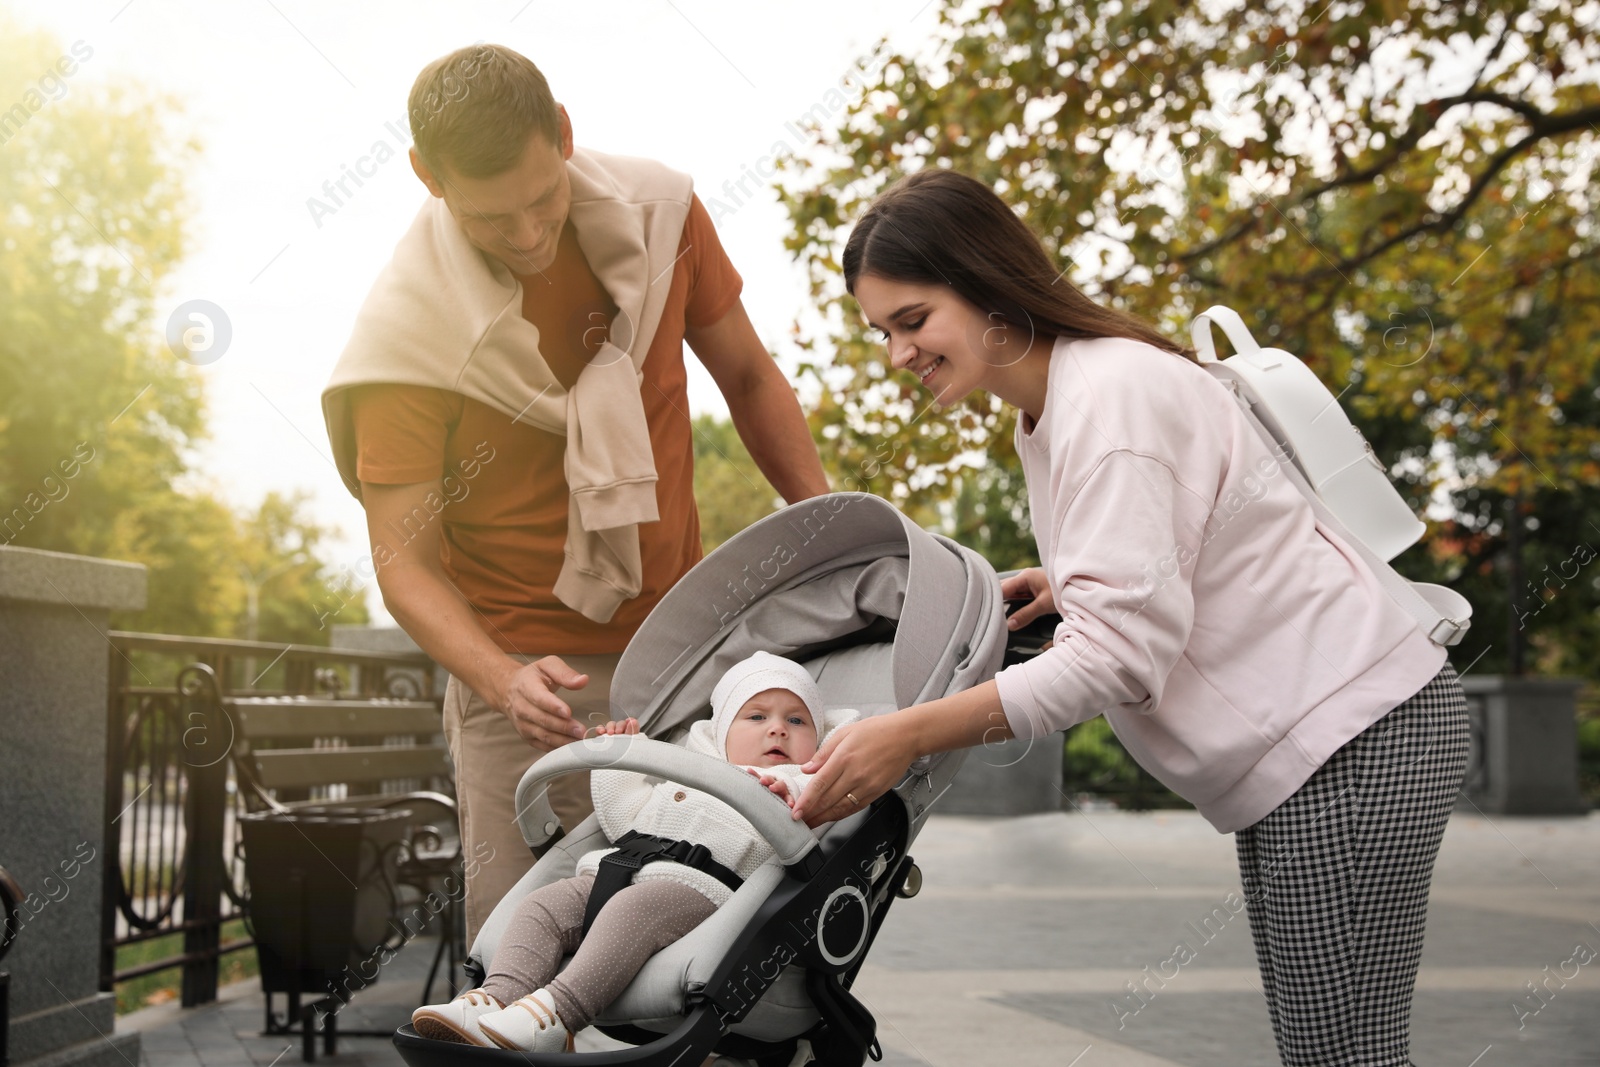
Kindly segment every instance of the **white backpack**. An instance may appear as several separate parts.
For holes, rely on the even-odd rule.
[[[1284,468],[1311,504],[1318,519],[1360,552],[1391,597],[1413,616],[1433,642],[1446,647],[1457,644],[1470,627],[1471,605],[1463,596],[1443,586],[1408,581],[1386,562],[1419,539],[1426,527],[1410,510],[1368,442],[1352,424],[1335,397],[1302,361],[1288,352],[1259,346],[1237,313],[1219,304],[1194,317],[1190,327],[1200,364],[1232,390],[1248,418],[1274,452],[1291,460]],[[1221,327],[1237,353],[1224,360],[1217,360],[1211,329],[1213,323]]]

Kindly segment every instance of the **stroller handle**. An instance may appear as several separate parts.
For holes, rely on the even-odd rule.
[[[560,826],[549,804],[547,782],[564,775],[587,770],[622,770],[663,778],[705,792],[733,808],[774,848],[779,862],[786,866],[798,861],[817,845],[818,837],[803,823],[793,819],[789,808],[746,772],[720,759],[638,735],[610,735],[572,742],[543,756],[523,775],[516,792],[517,822],[527,844],[536,847],[547,842]]]

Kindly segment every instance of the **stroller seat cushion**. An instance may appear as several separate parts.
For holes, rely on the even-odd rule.
[[[597,1023],[628,1023],[665,1033],[677,1026],[686,1008],[686,990],[702,988],[743,930],[783,877],[783,869],[775,861],[758,868],[719,910],[684,937],[652,957],[619,998],[598,1016]],[[473,946],[471,956],[486,966],[510,922],[515,903],[536,887],[573,873],[576,857],[608,842],[592,815],[553,848],[519,882],[485,924]],[[820,1018],[806,993],[803,969],[790,966],[733,1032],[761,1040],[783,1040],[808,1030]],[[834,827],[852,827],[860,817],[853,816]]]
[[[529,893],[543,885],[573,876],[578,858],[596,849],[609,847],[609,843],[594,815],[590,815],[544,854],[522,877],[495,907],[478,932],[467,958],[486,970],[491,962],[495,951],[511,923],[518,903]]]
[[[686,1006],[686,989],[701,989],[732,948],[733,943],[783,877],[783,869],[773,862],[757,869],[728,901],[690,933],[652,957],[619,998],[600,1014],[599,1024],[626,1022],[666,1031],[679,1022]],[[733,1032],[763,1040],[780,1040],[801,1034],[820,1018],[806,993],[802,968],[790,966],[785,971]]]

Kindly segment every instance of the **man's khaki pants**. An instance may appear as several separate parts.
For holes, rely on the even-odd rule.
[[[515,820],[515,790],[524,772],[549,750],[524,741],[508,718],[491,707],[456,677],[449,678],[444,701],[444,731],[454,764],[465,875],[465,920],[469,947],[498,902],[532,866],[537,857],[524,842]],[[583,690],[557,690],[557,696],[571,706],[576,720],[590,726],[609,721],[609,690],[620,654],[561,656],[571,668],[590,677]],[[564,829],[571,830],[593,811],[588,773],[565,776],[552,782],[548,798]],[[538,657],[516,656],[523,663]]]

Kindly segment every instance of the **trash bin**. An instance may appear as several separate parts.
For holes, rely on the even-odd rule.
[[[0,929],[0,961],[9,951],[20,929],[21,906],[27,895],[4,867],[0,867],[0,914],[3,918],[3,925]],[[0,971],[0,1067],[9,1063],[9,972]]]
[[[1583,814],[1589,809],[1579,784],[1576,702],[1583,680],[1574,678],[1487,675],[1462,678],[1472,730],[1472,749],[1459,807],[1488,814],[1531,815]]]
[[[383,945],[394,936],[390,921],[396,906],[394,872],[411,817],[410,810],[327,805],[245,815],[240,820],[250,894],[249,910],[271,1030],[271,995],[287,993],[290,1000],[289,1024],[301,1015],[300,995],[324,999],[352,973],[362,973],[364,986],[376,978],[377,968],[371,965]]]

